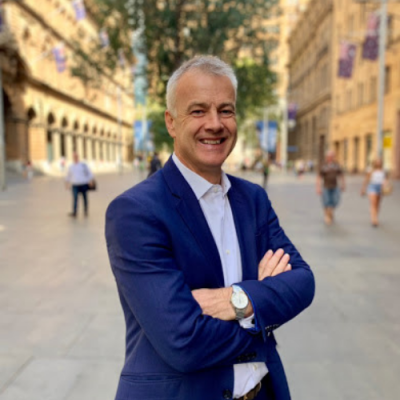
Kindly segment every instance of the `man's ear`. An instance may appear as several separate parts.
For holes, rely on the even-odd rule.
[[[166,109],[165,114],[165,123],[169,134],[174,140],[176,136],[175,132],[175,128],[174,119],[170,111]]]

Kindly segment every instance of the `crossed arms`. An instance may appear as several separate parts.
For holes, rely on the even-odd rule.
[[[179,243],[172,244],[168,229],[160,219],[151,213],[151,209],[144,200],[126,194],[113,201],[107,211],[106,236],[111,266],[116,279],[122,305],[131,320],[136,320],[154,349],[162,359],[179,372],[192,372],[211,367],[234,365],[241,354],[250,352],[257,355],[256,361],[265,361],[267,357],[266,333],[293,318],[311,303],[314,293],[314,281],[312,272],[279,226],[278,220],[271,207],[268,216],[268,237],[260,236],[275,252],[273,257],[265,256],[259,267],[259,280],[245,281],[238,283],[249,296],[255,306],[255,317],[261,330],[261,334],[252,334],[239,326],[231,313],[224,319],[211,317],[212,311],[203,311],[198,302],[205,308],[205,301],[195,294],[199,302],[195,298],[185,279],[183,272],[176,263],[174,253]],[[285,263],[281,256],[277,265],[273,264],[272,257],[276,261],[279,257],[279,248],[290,254],[292,271]],[[222,314],[234,312],[227,300],[221,303]]]

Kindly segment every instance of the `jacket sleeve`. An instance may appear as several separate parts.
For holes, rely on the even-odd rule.
[[[174,260],[174,252],[180,248],[172,248],[167,229],[160,220],[153,215],[146,205],[127,195],[122,195],[111,203],[106,213],[106,241],[111,265],[120,294],[141,327],[150,342],[159,355],[176,370],[183,372],[197,371],[205,368],[226,365],[232,365],[240,360],[266,356],[267,349],[261,335],[254,335],[243,330],[236,321],[223,321],[202,315],[202,310],[192,295],[190,288],[185,282],[184,276]]]
[[[261,249],[261,254],[265,254],[266,250],[272,249],[274,252],[280,248],[290,255],[290,264],[293,266],[291,271],[285,272],[273,277],[267,277],[263,281],[253,280],[244,281],[237,284],[248,294],[252,302],[255,314],[256,325],[261,329],[264,339],[272,331],[295,317],[311,304],[315,291],[315,283],[313,274],[310,268],[301,256],[281,227],[277,216],[268,198],[264,198],[263,202],[267,205],[268,211],[266,212],[267,220],[260,229],[258,236]]]

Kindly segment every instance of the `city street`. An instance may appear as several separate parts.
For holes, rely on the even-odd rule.
[[[90,192],[90,215],[86,219],[80,214],[76,220],[68,219],[72,197],[64,188],[62,179],[36,176],[31,183],[13,178],[6,192],[0,192],[0,400],[113,400],[124,355],[124,323],[115,284],[108,261],[104,237],[104,214],[109,201],[144,177],[126,170],[122,175],[112,174],[98,176],[98,192]],[[323,223],[320,199],[315,195],[314,176],[305,176],[303,180],[276,172],[271,176],[268,192],[284,228],[314,270],[317,288],[314,304],[300,316],[275,332],[294,400],[398,400],[400,391],[400,212],[400,184],[396,181],[394,193],[384,199],[380,228],[372,228],[369,222],[368,199],[360,197],[361,177],[348,177],[348,186],[333,226],[327,227]],[[245,173],[247,177],[261,184],[261,174]]]

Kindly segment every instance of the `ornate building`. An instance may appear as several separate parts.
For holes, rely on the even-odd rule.
[[[3,23],[0,35],[0,60],[3,73],[3,96],[5,108],[5,134],[7,167],[19,170],[27,160],[31,160],[36,169],[49,174],[59,173],[62,159],[70,163],[74,149],[97,171],[113,170],[122,159],[124,162],[131,161],[133,149],[132,123],[134,118],[134,112],[132,95],[125,90],[130,84],[130,73],[121,69],[113,76],[104,76],[96,87],[71,74],[70,63],[76,54],[74,43],[77,37],[83,45],[99,38],[99,27],[94,24],[89,15],[79,21],[70,0],[24,0],[22,1],[3,1]]]
[[[368,20],[373,12],[378,12],[378,3],[341,0],[312,0],[307,10],[299,20],[290,38],[290,80],[289,99],[298,106],[295,128],[289,133],[289,146],[296,151],[291,154],[292,159],[320,160],[324,150],[331,148],[335,150],[339,160],[346,170],[352,172],[364,171],[377,156],[378,72],[378,59],[366,59],[363,55],[363,47],[366,36]],[[393,172],[394,176],[400,177],[400,76],[396,71],[400,61],[400,4],[388,2],[389,20],[386,54],[383,134],[383,159],[385,168]],[[345,57],[352,67],[339,75],[339,59]],[[352,54],[343,54],[343,44],[350,46]]]
[[[377,122],[378,104],[377,100],[378,86],[378,60],[363,59],[363,44],[367,28],[367,22],[372,12],[378,11],[379,4],[373,3],[361,4],[354,1],[349,3],[345,0],[336,0],[335,18],[333,38],[334,44],[333,61],[334,59],[332,88],[333,110],[331,124],[331,137],[330,144],[337,152],[339,159],[348,171],[363,171],[377,155]],[[400,62],[400,4],[388,2],[388,10],[389,20],[386,53],[386,74],[385,85],[383,130],[384,134],[383,147],[383,159],[385,168],[392,171],[395,176],[400,177],[400,76],[398,72],[398,66]],[[337,61],[339,57],[339,43],[344,40],[353,43],[356,47],[353,69],[351,78],[345,79],[338,77]]]

